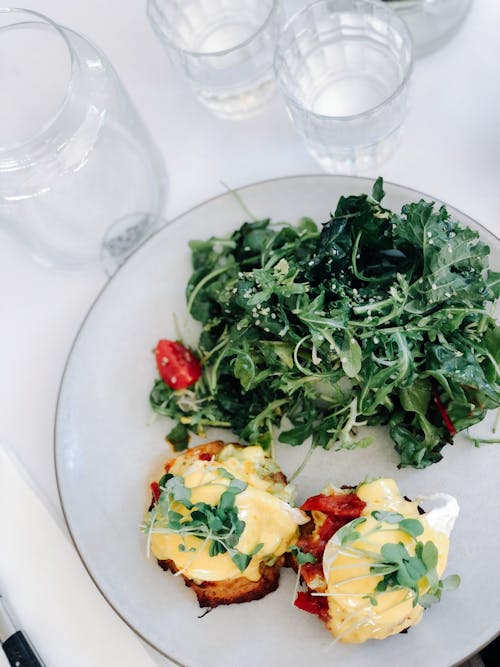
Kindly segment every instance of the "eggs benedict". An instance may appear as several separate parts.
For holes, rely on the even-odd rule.
[[[446,565],[449,549],[449,537],[459,510],[456,499],[443,493],[413,502],[402,496],[395,482],[390,479],[383,478],[362,483],[358,487],[337,489],[329,486],[323,493],[306,500],[301,509],[310,512],[313,521],[302,529],[297,545],[300,558],[294,560],[301,579],[308,590],[297,593],[295,606],[318,616],[338,642],[361,643],[371,639],[382,639],[405,630],[420,622],[425,608],[440,598],[443,591],[456,588],[460,581],[456,574],[441,580]],[[437,506],[425,513],[418,504],[426,500]]]
[[[292,491],[279,467],[260,447],[227,444],[217,441],[193,448],[171,460],[165,465],[165,473],[159,481],[152,484],[153,499],[142,527],[147,535],[148,551],[156,557],[161,567],[183,577],[185,583],[195,591],[201,607],[209,607],[258,599],[276,589],[285,554],[291,544],[297,541],[299,526],[310,519],[305,513],[291,505]]]

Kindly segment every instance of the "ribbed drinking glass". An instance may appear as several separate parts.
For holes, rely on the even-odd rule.
[[[409,84],[412,67],[412,42],[406,25],[391,9],[376,0],[318,0],[295,14],[285,26],[279,38],[275,60],[275,71],[291,117],[308,148],[328,172],[354,173],[380,163],[391,155],[397,143],[398,133],[406,114]]]

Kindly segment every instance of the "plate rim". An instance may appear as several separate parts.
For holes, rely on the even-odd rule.
[[[266,185],[287,180],[321,179],[330,180],[339,180],[352,179],[370,186],[370,191],[377,177],[337,174],[319,173],[293,174],[255,181],[224,191],[206,199],[182,211],[145,239],[134,250],[108,279],[93,298],[79,325],[69,348],[59,382],[53,425],[53,442],[52,451],[57,491],[65,523],[72,543],[81,562],[101,596],[122,621],[143,641],[157,652],[179,667],[188,667],[184,663],[180,662],[158,647],[135,627],[110,600],[87,564],[79,547],[68,517],[61,487],[58,462],[58,428],[63,389],[68,369],[74,350],[83,330],[95,307],[109,286],[135,256],[159,235],[182,218],[219,199],[241,193],[250,188]],[[384,179],[383,184],[413,192],[419,197],[444,205],[453,211],[470,220],[486,234],[500,241],[500,237],[493,231],[487,228],[470,215],[439,198],[412,187]],[[475,650],[463,657],[459,662],[453,663],[452,667],[457,667],[481,651],[500,635],[500,627],[497,632]]]

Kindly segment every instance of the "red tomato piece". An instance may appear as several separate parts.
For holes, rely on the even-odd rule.
[[[321,562],[323,557],[324,552],[326,545],[335,532],[352,520],[352,517],[344,516],[336,517],[332,515],[327,515],[318,533],[300,538],[297,543],[304,552],[310,553],[315,557],[317,562]],[[307,563],[303,568],[306,568]]]
[[[323,566],[322,562],[318,562],[314,563],[306,563],[301,566],[301,576],[303,580],[309,588],[313,588],[312,584],[316,581],[320,581],[326,585],[324,577]]]
[[[441,401],[436,389],[434,389],[434,401],[441,416],[445,425],[451,436],[456,436],[457,430],[449,416],[447,411],[445,407]]]
[[[207,452],[208,453],[202,453],[198,456],[200,460],[209,461],[212,459],[212,455],[211,454]]]
[[[319,532],[319,537],[326,547],[326,544],[330,539],[340,528],[348,523],[352,520],[350,517],[335,517],[327,516]]]
[[[159,485],[157,481],[150,483],[150,487],[152,492],[153,500],[153,504],[157,502],[161,494],[161,490]]]
[[[156,363],[161,379],[169,386],[173,389],[183,389],[193,384],[198,380],[202,373],[201,365],[196,357],[186,348],[181,344],[176,341],[162,339],[159,340],[155,350]]]
[[[321,620],[326,621],[328,620],[328,599],[324,596],[314,596],[308,592],[298,592],[294,605],[300,609],[307,612],[318,616]]]
[[[321,494],[313,496],[306,500],[301,509],[305,511],[320,511],[326,514],[336,517],[344,517],[357,518],[366,505],[355,493],[348,494],[337,494],[329,495]]]

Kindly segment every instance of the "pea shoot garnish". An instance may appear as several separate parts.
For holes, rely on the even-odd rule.
[[[250,553],[244,553],[236,548],[246,524],[239,518],[235,500],[236,496],[247,488],[246,482],[239,480],[224,468],[217,468],[218,478],[207,484],[220,484],[222,479],[229,480],[216,505],[211,505],[205,502],[191,502],[191,488],[186,487],[184,477],[166,474],[160,481],[161,494],[154,506],[149,512],[141,528],[148,534],[148,554],[152,534],[178,534],[183,540],[178,547],[180,552],[191,551],[194,555],[208,545],[208,555],[214,557],[227,552],[238,569],[242,572],[247,568],[253,556],[263,547],[262,543],[257,544]],[[186,536],[200,538],[200,548],[187,547],[185,541]]]
[[[379,594],[389,591],[405,590],[412,599],[412,606],[419,604],[426,608],[440,599],[443,591],[455,590],[460,585],[460,577],[455,574],[441,580],[437,572],[438,558],[438,550],[436,544],[431,540],[422,541],[418,538],[425,532],[421,519],[407,518],[396,512],[384,511],[372,511],[371,516],[376,522],[374,526],[361,533],[357,528],[367,522],[367,517],[359,517],[340,529],[336,534],[340,552],[348,556],[365,558],[370,561],[369,574],[358,577],[337,581],[336,587],[344,586],[352,581],[374,575],[381,577],[374,589],[363,596],[373,605],[377,607]],[[410,538],[409,545],[389,540],[381,545],[370,539],[373,535],[385,532],[391,533],[395,531],[401,531]]]

